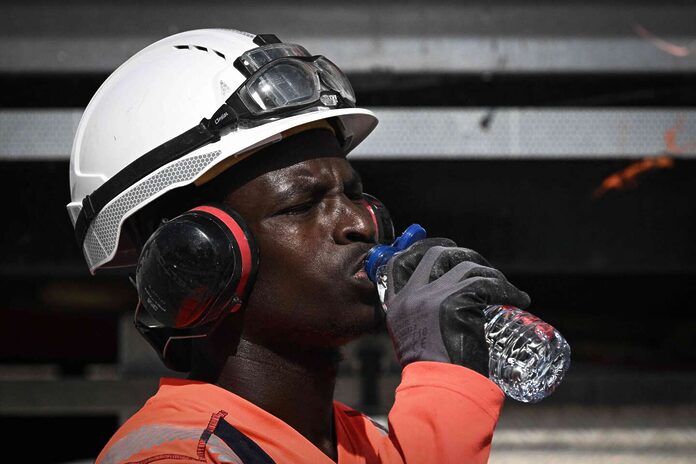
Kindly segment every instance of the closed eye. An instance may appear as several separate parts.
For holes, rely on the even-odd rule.
[[[353,175],[348,181],[344,183],[344,190],[346,197],[353,201],[359,201],[363,199],[363,187],[361,179],[357,171],[353,170]]]
[[[274,214],[276,215],[297,215],[302,214],[309,211],[313,208],[316,203],[315,199],[308,201],[293,205],[287,208],[285,208]]]

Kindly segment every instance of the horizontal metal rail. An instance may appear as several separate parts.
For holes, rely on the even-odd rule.
[[[506,108],[495,110],[479,109],[373,108],[380,120],[378,127],[353,153],[353,159],[480,159],[506,159],[639,158],[666,154],[675,157],[696,157],[696,110],[610,109],[522,109]],[[0,110],[0,160],[57,160],[69,158],[74,135],[82,113],[80,109],[55,110]]]
[[[258,33],[275,33],[285,41],[302,43],[315,53],[326,54],[348,72],[373,70],[443,72],[665,72],[696,71],[696,5],[671,2],[648,4],[644,2],[488,2],[484,4],[432,1],[425,5],[420,2],[400,1],[352,2],[349,6],[338,2],[302,2],[297,4],[242,2],[204,2],[124,2],[112,4],[65,1],[58,4],[11,1],[3,10],[0,20],[3,39],[0,43],[0,72],[110,72],[140,49],[163,37],[179,31],[205,27],[235,28]]]

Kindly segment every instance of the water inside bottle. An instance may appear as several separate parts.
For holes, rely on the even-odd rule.
[[[558,331],[535,316],[519,309],[507,306],[491,306],[485,311],[488,319],[485,328],[490,358],[489,367],[491,379],[498,384],[507,395],[514,399],[525,402],[537,402],[551,394],[560,382],[570,364],[570,347]]]

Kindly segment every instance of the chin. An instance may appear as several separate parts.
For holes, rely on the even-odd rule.
[[[340,324],[336,324],[331,327],[330,335],[337,343],[337,345],[344,345],[354,340],[363,336],[375,333],[381,325],[383,321],[383,312],[375,303],[363,304],[356,307],[348,309],[352,317],[342,320]]]

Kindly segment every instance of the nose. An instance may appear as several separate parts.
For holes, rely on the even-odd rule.
[[[334,232],[334,241],[338,244],[348,244],[356,242],[371,243],[375,243],[377,234],[376,225],[372,216],[364,202],[350,199],[343,195],[341,195],[340,207],[338,209],[338,218]]]

